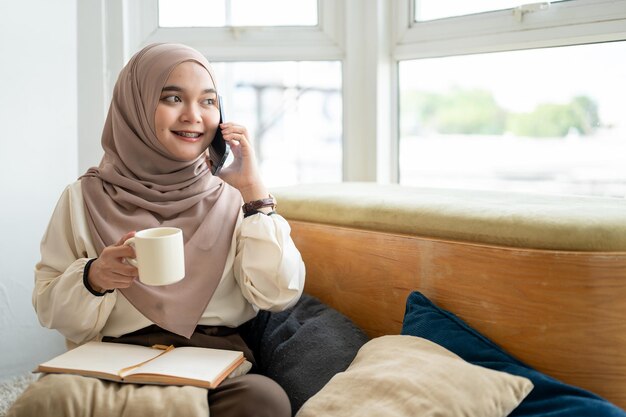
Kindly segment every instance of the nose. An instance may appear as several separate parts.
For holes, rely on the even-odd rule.
[[[188,123],[201,123],[201,115],[199,107],[194,103],[190,103],[185,105],[181,114],[181,121]]]

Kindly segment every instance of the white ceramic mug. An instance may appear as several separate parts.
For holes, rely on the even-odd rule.
[[[143,230],[136,232],[135,236],[125,241],[124,244],[135,248],[136,258],[126,258],[127,262],[137,267],[140,281],[144,284],[158,286],[171,284],[179,281],[185,277],[185,264],[183,235],[181,229],[172,227],[157,227]]]

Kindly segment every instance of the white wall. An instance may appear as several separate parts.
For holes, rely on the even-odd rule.
[[[57,332],[40,327],[32,306],[33,268],[39,258],[39,244],[54,206],[64,187],[77,177],[77,143],[76,0],[0,0],[0,127],[0,229],[2,233],[0,240],[0,358],[0,380],[32,369],[39,362],[65,349],[63,339]]]

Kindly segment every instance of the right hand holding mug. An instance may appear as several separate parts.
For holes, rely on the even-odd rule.
[[[99,292],[117,288],[128,288],[138,276],[138,271],[136,267],[125,262],[124,258],[135,258],[135,252],[134,248],[128,245],[124,245],[124,242],[135,235],[134,231],[124,234],[118,242],[103,249],[102,253],[91,265],[88,275],[88,280],[93,289]]]

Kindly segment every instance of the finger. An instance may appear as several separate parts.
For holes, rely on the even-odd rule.
[[[132,280],[131,282],[118,281],[120,282],[115,281],[113,284],[115,288],[128,288],[132,284]]]
[[[230,137],[231,143],[233,143],[244,146],[251,146],[251,142],[250,141],[245,135],[236,133],[231,135]]]
[[[225,139],[227,143],[228,143],[235,158],[241,156],[241,148],[242,144],[240,141],[229,139]]]
[[[131,265],[125,264],[121,264],[120,266],[115,268],[112,272],[120,276],[127,277],[136,277],[138,274],[138,269],[135,267]]]
[[[121,283],[129,283],[138,277],[133,276],[129,276],[117,275],[117,274],[112,277],[112,281],[118,284]]]
[[[241,141],[242,143],[242,135],[234,133],[230,133],[232,134],[225,135],[223,136],[226,141],[230,144],[234,144],[232,143],[239,144]]]
[[[136,258],[135,250],[132,246],[128,245],[122,245],[118,246],[111,247],[107,249],[107,255],[116,258]]]
[[[248,137],[248,132],[246,127],[240,125],[230,124],[225,124],[227,123],[220,125],[223,134],[226,135],[233,133],[244,135],[246,137]]]
[[[113,279],[112,277],[112,282],[116,285],[129,285],[138,277],[132,276],[134,277],[130,277],[121,275],[114,275]]]
[[[233,128],[237,126],[235,123],[231,122],[224,122],[219,125],[219,126],[222,130],[229,129]]]
[[[122,236],[119,241],[114,245],[119,246],[120,246],[124,244],[124,242],[135,235],[136,231],[130,231]]]

